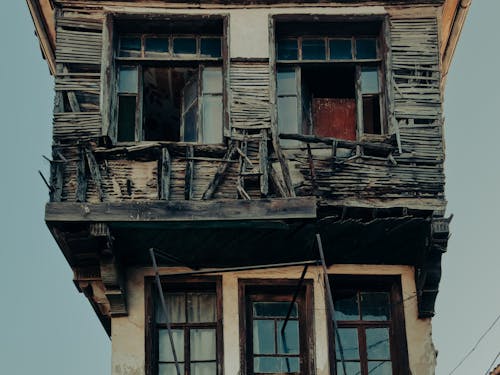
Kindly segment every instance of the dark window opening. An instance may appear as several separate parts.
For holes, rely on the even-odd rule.
[[[298,133],[349,140],[355,140],[365,135],[384,134],[383,92],[381,82],[382,73],[381,68],[382,62],[380,40],[380,22],[309,22],[279,21],[276,26],[277,102],[278,126],[280,133]],[[296,140],[281,140],[283,147],[294,147],[300,145]]]

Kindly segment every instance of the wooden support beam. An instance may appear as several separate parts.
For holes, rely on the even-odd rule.
[[[79,112],[81,111],[80,106],[78,100],[74,91],[67,91],[66,93],[72,112]],[[63,66],[63,67],[63,73],[68,75],[69,71],[66,65]]]
[[[192,159],[194,156],[194,149],[192,145],[186,147],[186,160],[185,179],[185,183],[184,196],[186,200],[191,200],[193,196],[193,189],[194,167],[194,160]]]
[[[56,162],[55,160],[51,162],[51,176],[50,181],[51,179],[50,185],[52,188],[50,192],[50,202],[60,202],[62,198],[63,187],[64,183],[64,175],[65,163],[61,162]],[[53,154],[53,158],[58,151],[54,149]]]
[[[261,196],[266,197],[269,192],[269,177],[268,158],[267,135],[267,130],[263,129],[261,132],[262,138],[259,143],[259,160],[261,176],[260,177],[260,182]]]
[[[159,188],[160,186],[159,198],[163,200],[168,200],[170,196],[170,191],[171,169],[171,158],[168,149],[164,147],[161,154],[160,181]]]
[[[281,220],[290,219],[316,219],[316,197],[302,197],[300,198],[264,199],[248,201],[244,200],[179,201],[118,202],[87,204],[69,202],[47,203],[45,219],[48,223],[57,222],[102,222],[107,223],[115,221],[128,222],[178,222],[201,221]]]
[[[88,183],[87,184],[86,165],[86,158],[85,151],[84,147],[79,147],[79,159],[77,163],[77,179],[76,202],[86,202],[87,187]]]
[[[102,180],[98,164],[97,163],[92,151],[89,147],[85,147],[85,153],[88,164],[89,169],[93,180],[96,186],[96,188],[100,201],[103,201],[104,197],[104,193],[102,189]]]
[[[224,175],[229,163],[233,158],[237,151],[235,146],[231,144],[228,149],[224,157],[224,161],[220,163],[214,176],[208,187],[204,193],[202,199],[205,200],[211,199],[217,188],[222,181]]]

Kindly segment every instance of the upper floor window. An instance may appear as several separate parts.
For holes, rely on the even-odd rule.
[[[300,24],[295,28],[291,28],[290,24],[277,24],[276,51],[277,81],[278,126],[281,133],[297,133],[351,140],[355,140],[367,134],[384,134],[383,92],[382,87],[382,49],[379,35],[380,23],[321,23],[315,24]]]
[[[186,27],[175,27],[175,21],[167,26],[160,24],[141,28],[148,32],[140,33],[129,33],[130,27],[124,32],[119,33],[115,55],[117,69],[117,138],[118,142],[149,141],[177,141],[207,143],[223,143],[223,52],[222,23],[197,28],[194,21],[191,26],[191,32],[187,32]]]
[[[402,301],[399,285],[391,278],[380,277],[369,281],[365,279],[341,278],[333,278],[335,314],[338,326],[338,336],[335,335],[335,356],[336,374],[344,375],[341,352],[342,350],[346,375],[387,375],[407,373],[407,359],[406,342],[404,334],[404,322]]]

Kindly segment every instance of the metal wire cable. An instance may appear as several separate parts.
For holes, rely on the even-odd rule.
[[[488,333],[492,330],[495,325],[500,319],[500,313],[493,322],[488,328],[480,337],[472,348],[460,361],[453,369],[448,375],[450,375],[454,373],[465,361],[476,349],[480,343]]]

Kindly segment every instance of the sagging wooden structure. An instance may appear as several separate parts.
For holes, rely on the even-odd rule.
[[[240,1],[230,2],[28,0],[43,52],[55,81],[53,136],[49,201],[45,221],[74,272],[76,286],[87,296],[108,333],[129,335],[130,321],[141,319],[143,351],[132,355],[116,340],[113,374],[168,374],[180,371],[162,338],[166,327],[157,319],[160,312],[151,281],[150,249],[156,249],[167,301],[180,293],[191,300],[200,293],[217,296],[212,317],[199,327],[213,331],[214,354],[196,353],[193,327],[186,317],[173,324],[173,331],[184,329],[183,348],[195,357],[179,359],[185,374],[280,373],[325,374],[329,373],[432,374],[435,358],[433,350],[425,352],[425,360],[415,360],[415,354],[430,336],[430,324],[416,342],[408,342],[413,323],[430,322],[441,276],[441,258],[447,247],[450,218],[445,217],[443,116],[442,103],[445,78],[470,1],[449,0],[296,2],[292,1]],[[283,316],[259,314],[258,309],[285,303],[298,307],[287,312],[298,341],[296,349],[276,347],[265,349],[266,341],[254,335],[259,324],[282,324]],[[387,354],[370,357],[371,326],[365,324],[363,300],[387,296],[390,305],[375,307],[372,326],[391,331]],[[322,237],[336,311],[322,316],[316,309],[328,309],[319,275],[324,271],[318,262],[316,235]],[[340,349],[349,339],[350,329],[358,329],[357,356]],[[408,299],[417,301],[415,312],[403,303]],[[237,344],[229,333],[239,327]],[[225,295],[235,295],[233,306]],[[302,265],[308,265],[297,283]],[[325,340],[325,354],[318,349]],[[261,275],[268,266],[268,279]]]

